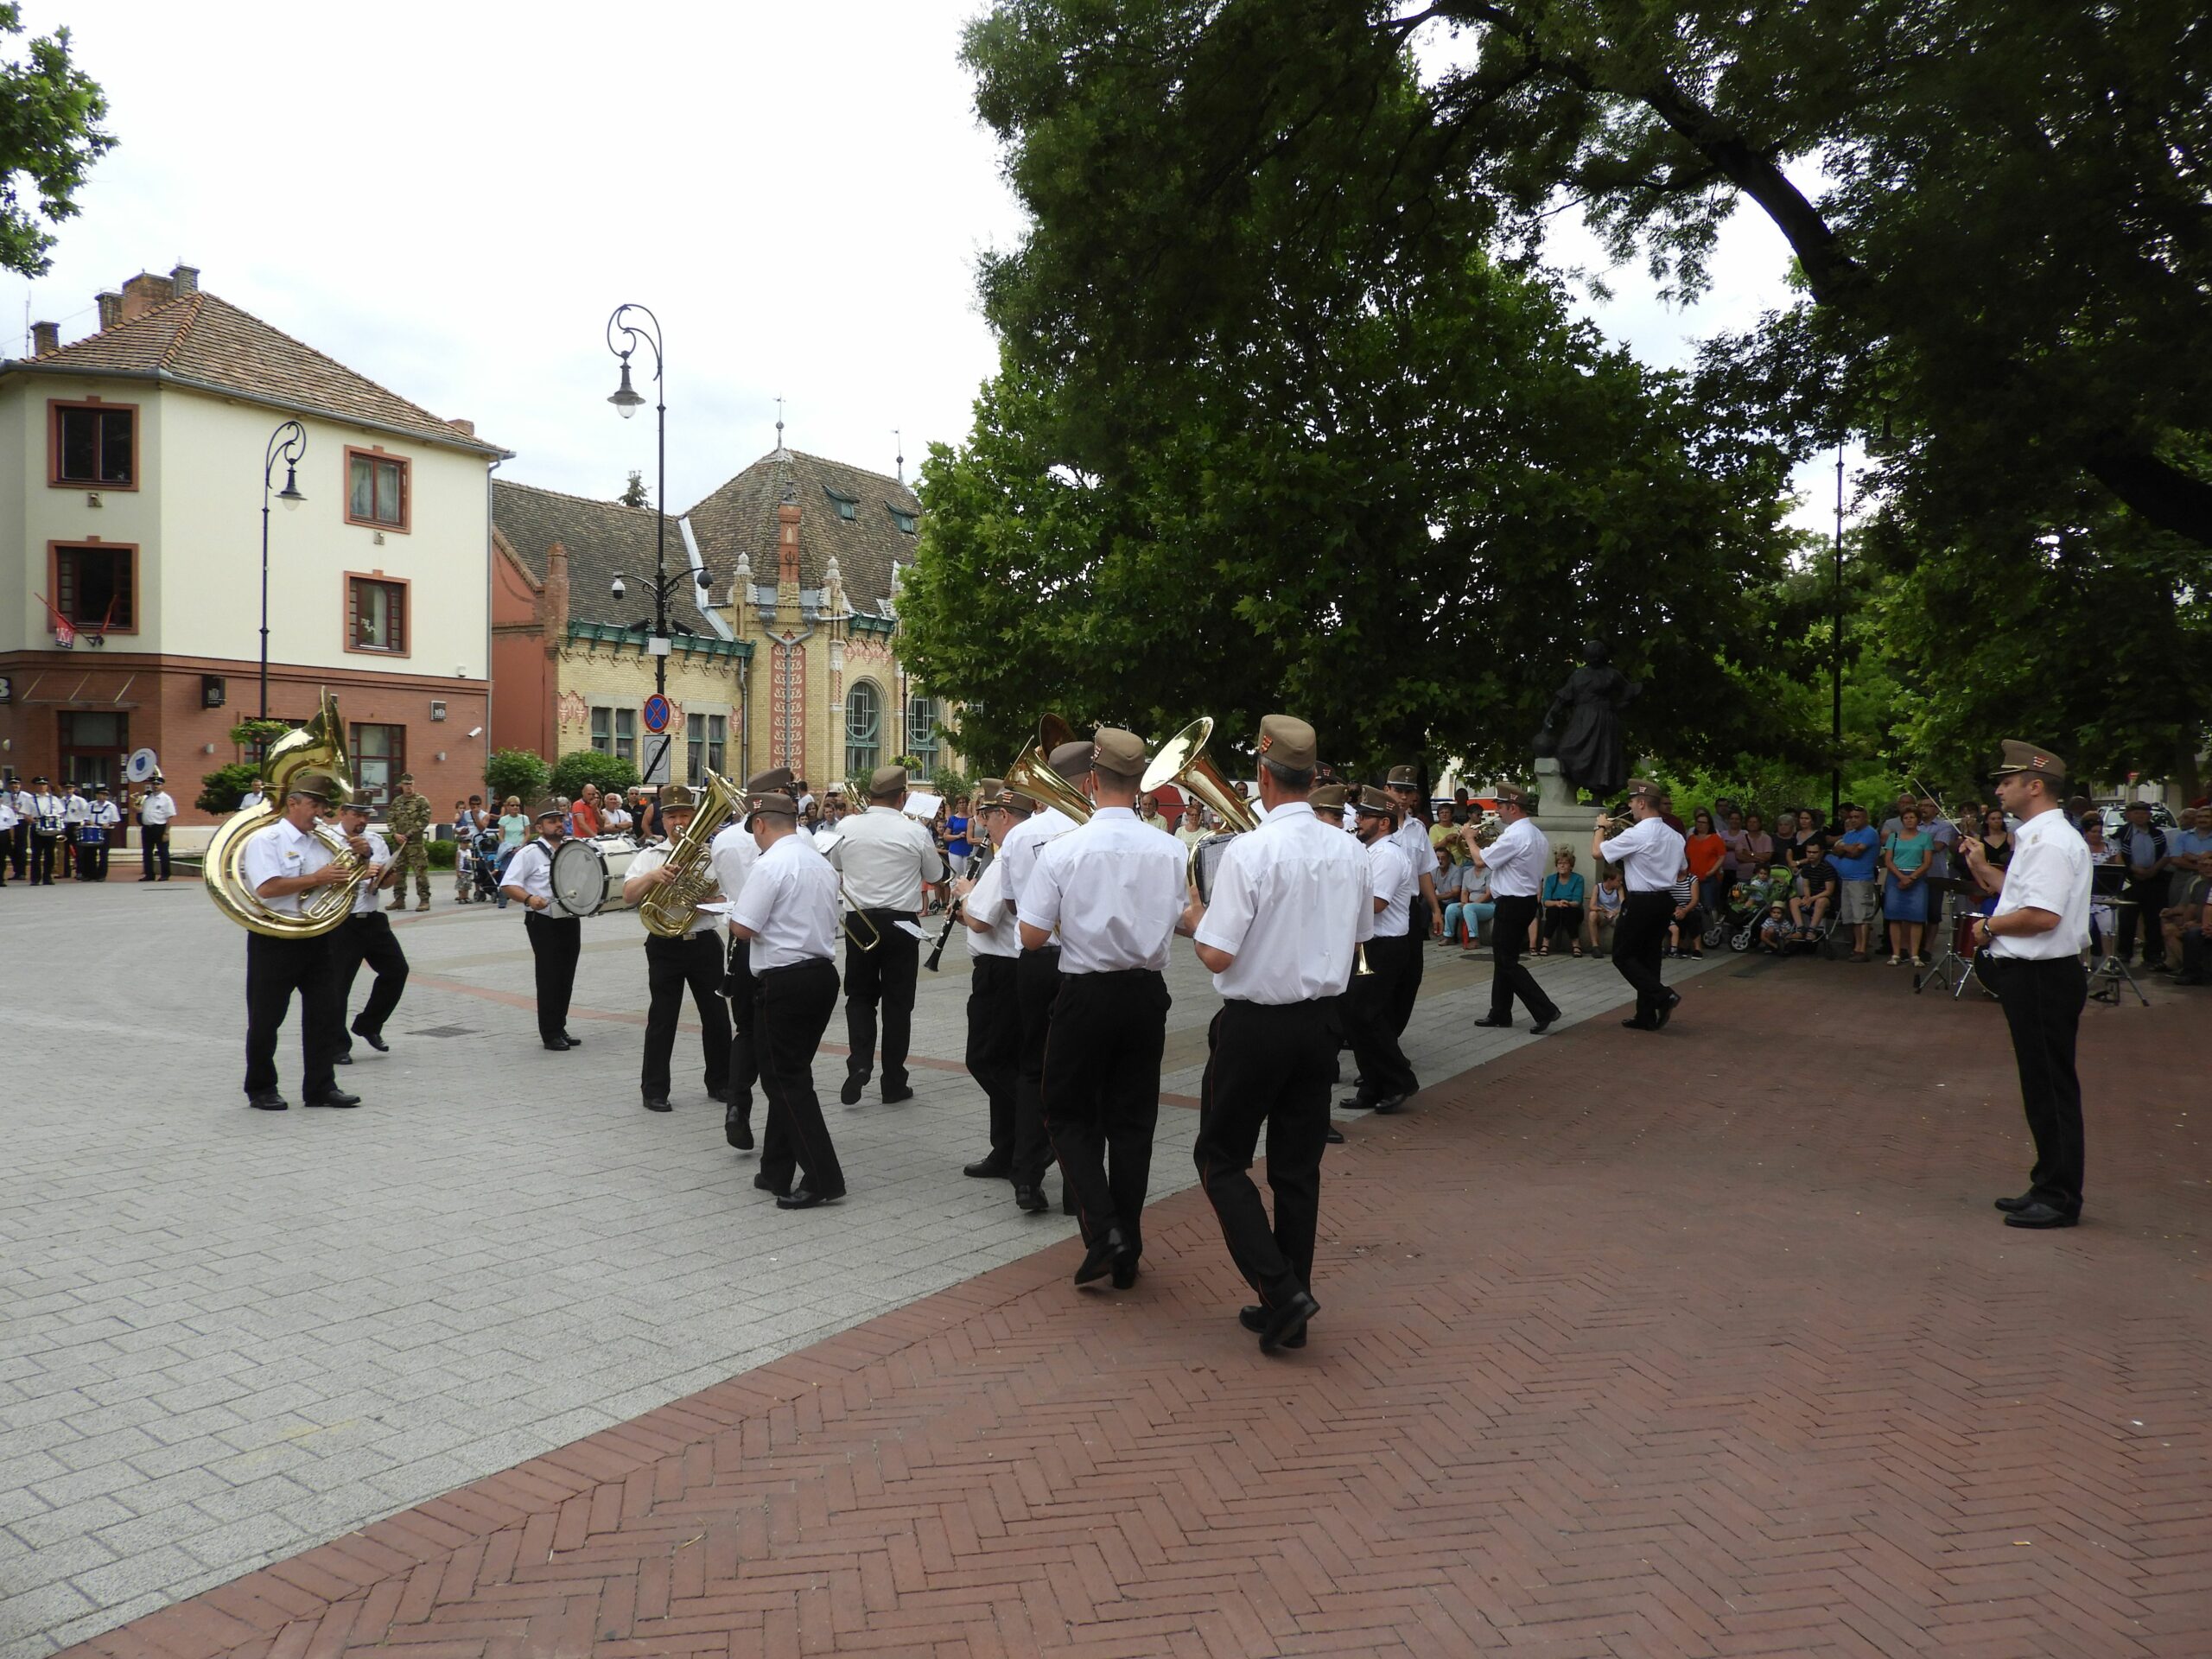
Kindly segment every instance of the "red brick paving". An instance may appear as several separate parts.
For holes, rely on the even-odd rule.
[[[79,1654],[296,1659],[865,1653],[968,1659],[1014,1656],[1520,1655],[1553,1659],[1759,1655],[2120,1656],[2212,1654],[2212,1465],[2204,1420],[2212,1332],[2201,997],[2088,1014],[2091,1191],[2082,1228],[2044,1236],[2001,1228],[1988,1200],[2024,1185],[2024,1144],[2000,1024],[1990,1005],[1913,997],[1880,966],[1799,963],[1694,982],[1674,1027],[1654,1038],[1593,1020],[1427,1094],[1409,1116],[1361,1123],[1330,1157],[1312,1346],[1268,1361],[1232,1321],[1242,1295],[1201,1198],[1183,1193],[1147,1217],[1147,1274],[1126,1296],[1074,1291],[1065,1244],[84,1644]]]

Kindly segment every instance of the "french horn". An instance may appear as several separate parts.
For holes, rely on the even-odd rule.
[[[305,772],[320,772],[333,779],[341,801],[352,797],[353,779],[335,700],[325,690],[317,713],[305,725],[278,740],[266,753],[259,785],[262,804],[232,816],[216,831],[206,852],[203,885],[218,908],[231,920],[252,931],[279,938],[309,938],[333,932],[353,912],[361,886],[374,876],[373,866],[356,855],[345,837],[332,825],[318,821],[312,833],[333,855],[333,862],[346,873],[346,880],[302,894],[299,915],[273,909],[259,898],[244,876],[243,859],[248,842],[278,822],[290,784]]]

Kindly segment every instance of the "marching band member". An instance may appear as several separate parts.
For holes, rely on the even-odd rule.
[[[705,1088],[710,1098],[728,1105],[732,1096],[729,1077],[731,1047],[728,1011],[721,998],[727,963],[713,913],[695,912],[691,927],[679,938],[664,938],[648,930],[644,936],[650,1000],[641,1068],[641,1090],[645,1110],[670,1113],[671,1065],[685,988],[701,1019]],[[688,786],[671,784],[660,792],[664,836],[639,851],[626,871],[623,890],[625,902],[635,906],[673,876],[667,859],[696,814],[698,798]]]
[[[353,911],[328,938],[340,1022],[334,1064],[352,1065],[351,1045],[344,1023],[352,988],[365,961],[373,970],[373,983],[363,1011],[352,1021],[351,1031],[379,1053],[389,1050],[380,1033],[400,1001],[409,973],[408,960],[379,903],[378,892],[397,880],[400,867],[385,837],[369,828],[370,807],[357,798],[339,806],[337,828],[378,874],[356,893]]]
[[[269,1111],[285,1110],[289,1104],[278,1092],[275,1058],[278,1034],[296,991],[302,1003],[302,1099],[308,1106],[355,1108],[361,1097],[339,1090],[334,1082],[334,1058],[340,1046],[340,1003],[334,992],[330,940],[327,936],[280,937],[248,931],[246,959],[247,1066],[244,1087],[251,1108]],[[271,912],[301,915],[300,895],[346,880],[327,847],[314,834],[317,818],[336,788],[328,777],[309,772],[291,782],[277,821],[251,836],[240,858],[244,881]]]
[[[928,829],[903,813],[908,792],[908,771],[896,765],[877,768],[869,780],[868,809],[842,822],[839,842],[829,850],[830,863],[842,874],[849,903],[871,925],[874,940],[866,947],[848,938],[844,976],[849,1053],[840,1101],[849,1106],[859,1103],[874,1065],[879,1001],[882,1008],[882,1101],[892,1105],[912,1098],[906,1065],[921,941],[898,924],[914,925],[924,904],[924,885],[942,880],[945,866]]]
[[[4,782],[0,782],[0,797],[3,797],[13,814],[12,826],[8,832],[4,850],[11,873],[16,880],[23,880],[29,868],[32,828],[36,811],[34,798],[19,775],[10,774]]]
[[[1044,1212],[1049,1206],[1041,1189],[1046,1171],[1055,1156],[1042,1111],[1042,1082],[1052,1010],[1059,990],[1060,945],[1051,938],[1032,948],[1025,937],[1015,976],[1021,1032],[1016,1090],[1016,1121],[1012,1179],[1017,1206],[1028,1212]],[[1000,855],[1006,902],[1019,912],[1027,882],[1044,846],[1074,830],[1076,821],[1055,807],[1046,806],[1010,831]],[[1080,789],[1090,766],[1091,743],[1075,741],[1057,747],[1046,759],[1052,772]],[[1071,1208],[1075,1193],[1064,1189],[1064,1208]]]
[[[1308,803],[1317,820],[1340,835],[1349,835],[1357,821],[1348,804],[1349,789],[1340,783],[1317,784],[1309,793]],[[1349,1044],[1349,990],[1345,990],[1327,1000],[1326,1007],[1332,1046],[1332,1084],[1340,1078],[1340,1053]],[[1344,1144],[1344,1137],[1332,1122],[1326,1126],[1325,1139],[1328,1145]],[[1372,935],[1371,906],[1366,910],[1368,933],[1359,942]]]
[[[12,779],[0,784],[0,889],[6,886],[15,836],[22,822],[16,806],[18,794]],[[19,866],[16,873],[20,880],[21,870]]]
[[[970,836],[987,840],[995,855],[979,878],[956,881],[951,892],[963,906],[961,916],[971,962],[965,1065],[987,1096],[990,1150],[986,1158],[963,1166],[963,1175],[979,1179],[1007,1179],[1013,1173],[1015,1136],[1015,1100],[1021,1033],[1016,982],[1020,949],[1018,916],[1006,899],[1002,849],[1007,837],[1029,817],[1035,804],[997,779],[980,779],[973,801]]]
[[[1418,889],[1414,874],[1393,833],[1395,808],[1390,795],[1371,787],[1362,787],[1355,802],[1358,838],[1367,848],[1372,922],[1365,949],[1370,973],[1352,977],[1347,1001],[1348,1030],[1359,1076],[1358,1092],[1341,1103],[1346,1107],[1386,1114],[1397,1111],[1421,1086],[1399,1041],[1398,1009],[1408,961],[1417,960],[1421,942],[1409,933],[1409,906]]]
[[[1627,892],[1615,933],[1612,959],[1617,970],[1637,991],[1636,1014],[1621,1023],[1630,1029],[1656,1030],[1666,1024],[1681,996],[1663,984],[1661,954],[1674,908],[1673,885],[1686,862],[1685,840],[1660,818],[1659,788],[1647,779],[1631,779],[1628,796],[1632,825],[1607,839],[1604,820],[1592,830],[1591,857],[1620,866]]]
[[[90,804],[78,783],[73,779],[66,785],[63,816],[64,830],[60,846],[63,879],[86,880],[82,872],[83,861],[80,855],[80,841],[88,817]]]
[[[750,944],[733,933],[728,934],[722,991],[728,1005],[731,1030],[724,1135],[729,1145],[740,1150],[751,1150],[755,1143],[751,1126],[752,1088],[760,1074],[753,1025],[757,984],[750,968]],[[741,893],[760,855],[752,833],[748,812],[719,831],[709,846],[709,858],[721,893],[731,903]],[[788,793],[793,774],[788,767],[766,771],[747,780],[744,791],[747,798],[769,793]]]
[[[1350,978],[1356,946],[1374,927],[1370,880],[1360,853],[1309,804],[1319,748],[1313,727],[1287,715],[1262,719],[1258,740],[1261,827],[1230,842],[1214,877],[1212,904],[1193,907],[1195,949],[1224,1002],[1211,1025],[1195,1162],[1234,1262],[1262,1300],[1238,1316],[1267,1353],[1304,1345],[1306,1324],[1319,1309],[1311,1293],[1321,1166],[1327,1130],[1335,1039],[1328,1010]],[[1272,1226],[1249,1170],[1263,1126],[1268,1135],[1268,1180],[1275,1205]]]
[[[30,809],[25,815],[31,830],[30,883],[34,885],[54,885],[56,849],[67,830],[67,798],[53,791],[45,776],[34,779]]]
[[[525,931],[533,952],[539,1033],[543,1047],[557,1052],[581,1046],[580,1041],[568,1034],[566,1023],[581,948],[581,918],[555,912],[551,875],[552,856],[563,837],[565,814],[558,804],[547,804],[535,814],[536,836],[514,852],[501,875],[503,893],[524,905]]]
[[[103,783],[94,785],[93,798],[86,804],[82,838],[79,849],[79,880],[103,883],[106,879],[112,845],[120,838],[121,810],[111,797],[108,785]]]
[[[1409,765],[1393,767],[1388,774],[1388,791],[1400,819],[1393,836],[1414,876],[1416,892],[1408,904],[1408,936],[1412,941],[1405,973],[1399,979],[1394,1010],[1396,1036],[1402,1037],[1410,1020],[1425,972],[1426,948],[1440,914],[1434,891],[1434,849],[1422,811],[1417,768]]]
[[[162,774],[156,771],[140,805],[139,819],[142,830],[142,881],[171,880],[169,826],[179,812],[175,798],[167,791]]]
[[[1047,1132],[1077,1201],[1078,1221],[1090,1249],[1074,1277],[1079,1286],[1111,1272],[1116,1289],[1134,1284],[1142,1249],[1141,1222],[1156,1119],[1168,996],[1163,976],[1172,937],[1188,931],[1185,850],[1173,837],[1155,832],[1136,817],[1137,787],[1148,758],[1142,741],[1128,731],[1101,727],[1092,740],[1089,792],[1098,806],[1090,821],[1043,847],[1021,889],[1019,914],[1024,947],[1040,950],[1058,931],[1060,985],[1051,1011],[1041,1103]]]
[[[845,1180],[815,1090],[811,1071],[815,1054],[836,1005],[838,976],[834,951],[838,932],[838,880],[835,871],[798,831],[799,804],[788,794],[776,791],[755,797],[748,823],[760,855],[729,914],[730,932],[750,945],[750,969],[757,985],[753,1025],[767,1114],[755,1187],[774,1193],[779,1208],[802,1210],[845,1197]]]
[[[1506,826],[1487,851],[1476,843],[1477,825],[1464,826],[1460,831],[1476,867],[1488,869],[1495,909],[1493,925],[1494,967],[1490,1014],[1474,1023],[1484,1027],[1511,1028],[1513,999],[1517,995],[1532,1016],[1531,1033],[1541,1035],[1560,1017],[1560,1011],[1521,959],[1531,924],[1539,915],[1541,883],[1551,860],[1548,840],[1529,817],[1527,794],[1514,785],[1501,785],[1497,791],[1498,815]]]

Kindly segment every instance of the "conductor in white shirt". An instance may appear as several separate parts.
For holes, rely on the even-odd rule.
[[[2079,1022],[2087,998],[2087,978],[2079,954],[2088,939],[2092,863],[2086,843],[2060,809],[2067,768],[2060,758],[2023,741],[2007,740],[1993,781],[2000,806],[2018,820],[2011,861],[2001,872],[1988,865],[1979,837],[1961,838],[1970,878],[1999,895],[1996,909],[1976,924],[1976,942],[1986,950],[1983,976],[2003,1006],[2015,1055],[2024,1111],[2037,1154],[2027,1192],[1994,1200],[2007,1226],[2037,1230],[2072,1227],[2080,1218],[2085,1171],[2084,1130],[2075,1055]]]
[[[1659,817],[1660,788],[1646,779],[1632,779],[1628,791],[1631,825],[1606,840],[1604,819],[1592,832],[1591,857],[1621,867],[1627,892],[1615,931],[1612,961],[1617,970],[1637,993],[1635,1014],[1621,1023],[1630,1029],[1656,1030],[1665,1025],[1681,996],[1664,984],[1660,957],[1675,907],[1674,885],[1686,861],[1685,841]]]
[[[944,863],[928,830],[902,811],[908,795],[908,772],[902,766],[878,767],[869,779],[868,810],[844,820],[828,858],[842,875],[848,902],[868,923],[854,929],[867,944],[848,938],[843,973],[849,1056],[840,1101],[849,1106],[858,1103],[874,1068],[879,1003],[882,1027],[882,1100],[889,1105],[912,1098],[906,1066],[921,940],[899,924],[913,926],[923,905],[923,886],[943,879]]]
[[[1487,869],[1495,907],[1493,927],[1494,966],[1490,1014],[1474,1023],[1483,1027],[1511,1028],[1513,1001],[1517,996],[1532,1015],[1531,1033],[1541,1035],[1560,1016],[1560,1010],[1522,959],[1530,925],[1539,913],[1541,883],[1552,859],[1548,842],[1529,816],[1526,794],[1516,785],[1502,785],[1497,788],[1497,813],[1505,828],[1487,850],[1477,845],[1477,825],[1463,826],[1460,831],[1476,867]]]

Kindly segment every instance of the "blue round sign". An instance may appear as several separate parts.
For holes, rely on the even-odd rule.
[[[646,699],[643,713],[644,723],[649,732],[658,734],[665,730],[670,721],[671,712],[671,703],[664,696],[657,694]]]

